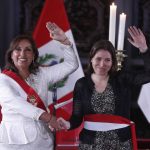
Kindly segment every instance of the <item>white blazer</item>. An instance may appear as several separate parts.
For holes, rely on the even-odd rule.
[[[2,107],[2,114],[3,116],[2,121],[0,127],[0,143],[11,144],[25,144],[33,142],[37,138],[35,137],[40,136],[43,138],[48,138],[49,136],[48,131],[47,133],[48,128],[47,127],[43,122],[39,120],[40,115],[45,111],[41,109],[34,106],[28,102],[27,101],[27,95],[17,82],[15,81],[11,78],[6,75],[1,73],[0,76],[0,104]],[[29,76],[29,80],[28,84],[32,86],[34,89],[39,95],[43,101],[46,107],[48,106],[47,97],[48,99],[48,87],[49,83],[54,83],[62,79],[70,74],[75,71],[78,67],[78,63],[77,58],[71,45],[71,47],[66,46],[66,48],[64,52],[64,62],[50,67],[41,67],[40,66],[39,71],[36,75],[32,74]]]

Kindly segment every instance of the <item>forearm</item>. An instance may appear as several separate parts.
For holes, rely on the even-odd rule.
[[[61,51],[63,51],[64,55],[64,61],[55,65],[48,67],[46,67],[42,68],[42,70],[44,74],[44,79],[45,77],[47,81],[51,83],[55,83],[63,79],[72,73],[77,69],[79,64],[78,63],[77,56],[76,56],[73,48],[69,46],[67,46],[61,45],[60,48],[61,46]]]
[[[148,47],[147,44],[143,47],[139,47],[139,51],[144,54],[145,53],[148,51]]]
[[[14,114],[19,114],[26,117],[30,118],[34,120],[38,120],[40,115],[45,111],[35,106],[28,102],[23,98],[18,96],[12,97],[13,96],[7,97],[9,96],[5,97],[7,96],[4,97],[0,96],[1,101],[0,99],[0,101],[3,108],[3,113],[4,113],[3,115],[11,113],[13,114],[14,111]]]
[[[83,120],[82,116],[78,116],[72,115],[70,119],[69,120],[70,126],[69,130],[71,130],[79,127],[81,124]]]
[[[72,44],[68,37],[66,35],[66,38],[62,41],[59,42],[63,44],[66,45],[71,46]]]
[[[63,61],[64,65],[65,66],[69,69],[68,70],[70,69],[70,73],[74,72],[79,66],[78,60],[74,50],[73,45],[71,45],[71,46],[66,48],[64,52],[64,63]]]

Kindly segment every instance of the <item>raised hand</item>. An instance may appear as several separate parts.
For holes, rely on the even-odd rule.
[[[65,34],[65,32],[59,27],[54,23],[50,22],[47,22],[46,24],[46,28],[47,28],[50,34],[50,36],[51,38],[60,42],[67,45],[70,45],[70,41],[69,40]]]
[[[139,48],[140,52],[142,53],[146,52],[146,51],[148,47],[147,46],[145,37],[143,33],[140,29],[135,27],[136,26],[130,26],[128,29],[129,35],[130,33],[131,38],[128,38],[128,41],[134,46],[138,48]]]
[[[63,131],[63,129],[66,130],[70,128],[70,123],[62,118],[63,117],[61,117],[57,119],[57,121],[59,125],[59,126]]]

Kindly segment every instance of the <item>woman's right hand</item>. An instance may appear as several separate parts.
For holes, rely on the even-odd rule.
[[[47,123],[49,127],[51,130],[52,131],[56,130],[60,130],[61,129],[57,121],[56,117],[51,114],[47,113],[48,112],[43,112],[39,118],[39,120],[41,120],[46,123]]]
[[[130,26],[128,29],[129,35],[130,33],[131,38],[128,38],[128,40],[131,44],[137,48],[139,48],[140,52],[143,53],[147,51],[148,47],[146,43],[146,40],[144,35],[142,31],[134,26]]]
[[[70,127],[70,123],[71,122],[67,121],[61,117],[57,119],[58,125],[59,123],[59,127],[62,129],[60,130],[68,130]]]
[[[53,23],[49,21],[49,22],[46,23],[46,27],[48,30],[50,34],[50,36],[51,38],[60,42],[63,44],[70,45],[71,43],[68,38],[65,34],[65,32],[59,27],[54,23]]]

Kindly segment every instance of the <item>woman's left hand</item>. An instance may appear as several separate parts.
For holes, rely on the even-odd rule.
[[[129,35],[130,33],[131,38],[128,38],[128,41],[134,46],[138,48],[139,48],[140,52],[142,53],[147,52],[145,51],[149,48],[147,46],[145,37],[142,31],[134,26],[130,26],[128,29]]]
[[[63,43],[67,41],[69,41],[70,42],[67,36],[66,36],[64,31],[54,23],[50,22],[47,22],[46,24],[46,28],[47,28],[50,34],[50,36],[51,38],[60,42]]]
[[[57,119],[58,125],[59,123],[59,127],[62,129],[60,130],[68,130],[70,127],[70,123],[71,122],[67,121],[61,117]]]

